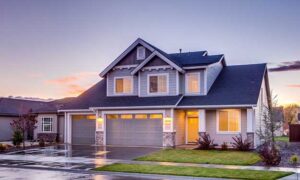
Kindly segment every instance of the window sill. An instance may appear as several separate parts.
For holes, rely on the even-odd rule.
[[[237,135],[242,133],[240,132],[218,132],[215,134],[222,135]]]

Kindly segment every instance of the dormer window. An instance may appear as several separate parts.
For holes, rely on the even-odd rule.
[[[185,77],[186,83],[186,94],[199,94],[200,92],[200,75],[197,71],[196,73],[187,73]]]
[[[145,48],[143,46],[139,46],[137,49],[137,60],[144,60],[145,58]]]
[[[131,76],[128,76],[124,77],[115,77],[115,82],[114,85],[115,83],[114,91],[115,89],[115,94],[131,94],[133,91],[133,80]]]

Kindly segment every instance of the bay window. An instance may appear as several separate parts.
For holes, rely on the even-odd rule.
[[[231,110],[221,110],[217,111],[217,117],[218,122],[217,125],[217,129],[219,133],[240,133],[241,131],[241,111],[239,110],[233,110],[229,109]]]

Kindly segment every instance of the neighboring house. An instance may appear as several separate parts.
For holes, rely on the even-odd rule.
[[[70,102],[66,104],[57,111],[64,114],[64,139],[65,143],[80,144],[113,145],[124,146],[162,146],[166,147],[184,144],[195,143],[201,133],[209,133],[214,142],[220,145],[224,142],[233,142],[232,137],[240,134],[252,142],[255,148],[260,142],[255,132],[261,125],[261,116],[264,106],[268,106],[271,101],[270,94],[267,68],[266,64],[237,65],[228,66],[223,55],[208,55],[207,51],[203,51],[168,54],[141,39],[137,39],[134,43],[129,46],[123,53],[99,74],[104,79]]]
[[[69,99],[65,99],[57,100],[49,102],[35,100],[31,100],[10,98],[0,98],[0,141],[7,141],[12,139],[13,131],[10,124],[13,120],[17,119],[22,115],[28,113],[30,109],[37,115],[37,128],[35,129],[33,134],[35,139],[37,138],[38,134],[45,133],[55,133],[59,137],[62,142],[64,133],[63,129],[64,127],[64,116],[61,116],[61,113],[58,113],[58,109],[63,106],[63,104],[70,101]]]

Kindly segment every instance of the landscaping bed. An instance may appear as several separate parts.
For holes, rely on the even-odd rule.
[[[121,172],[138,173],[153,174],[170,175],[185,176],[202,177],[219,178],[242,179],[270,180],[277,179],[293,174],[294,173],[288,172],[267,171],[247,170],[226,169],[214,168],[190,167],[176,166],[154,165],[129,164],[113,164],[94,169],[97,171],[104,171]]]
[[[151,154],[143,157],[136,158],[135,160],[142,161],[148,161],[167,162],[188,163],[211,164],[234,165],[252,165],[257,163],[261,160],[259,156],[256,152],[249,152],[235,151],[227,150],[229,151],[213,150],[193,150],[173,149],[165,149]]]

